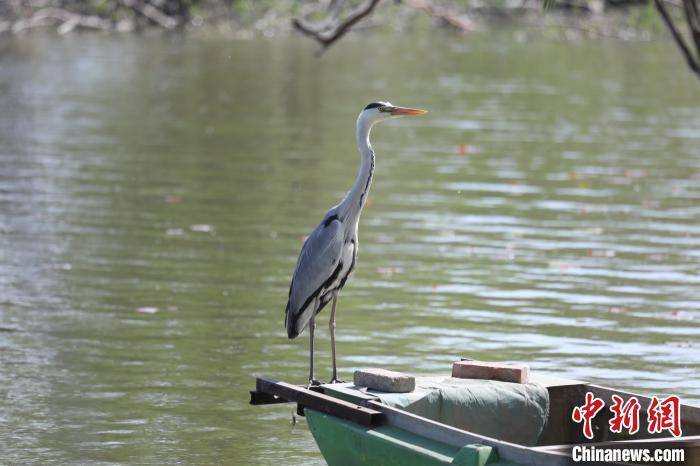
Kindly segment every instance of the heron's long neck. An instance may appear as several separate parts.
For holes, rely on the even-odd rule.
[[[362,209],[367,200],[367,196],[369,192],[374,171],[375,160],[374,153],[371,147],[369,139],[371,124],[360,117],[357,123],[356,137],[361,159],[359,171],[354,183],[352,187],[340,205],[340,209],[343,216],[356,222],[359,218]]]

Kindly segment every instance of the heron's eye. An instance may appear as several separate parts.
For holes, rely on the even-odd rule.
[[[381,112],[389,112],[391,109],[391,107],[387,106],[383,106],[378,108],[378,110]]]

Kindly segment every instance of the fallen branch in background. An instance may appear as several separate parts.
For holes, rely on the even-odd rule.
[[[74,13],[58,8],[43,8],[34,13],[31,17],[15,22],[11,29],[13,33],[18,33],[31,28],[48,26],[59,23],[58,34],[66,34],[77,28],[108,30],[112,28],[111,21],[95,16],[87,16]]]
[[[0,18],[0,34],[7,30],[16,33],[39,27],[55,27],[60,35],[79,29],[129,31],[153,25],[168,30],[187,25],[191,17],[193,5],[198,2],[187,0],[100,0],[102,8],[96,8],[81,0],[12,0],[0,9],[5,16]],[[625,3],[611,0],[525,0],[494,6],[481,2],[475,3],[451,2],[447,0],[394,0],[394,3],[423,12],[439,20],[441,24],[462,32],[470,31],[473,27],[468,15],[462,12],[481,17],[491,12],[501,13],[505,11],[514,16],[534,10],[537,5],[543,6],[545,10],[558,6],[565,10],[579,9],[600,15],[610,6]],[[313,2],[300,2],[300,14],[291,21],[295,29],[319,42],[322,46],[321,53],[374,13],[381,0],[366,0],[358,7],[347,13],[349,0],[325,0],[326,12],[324,20],[311,24],[302,19],[315,12]],[[691,71],[700,78],[700,0],[653,0],[660,16],[672,36]],[[54,4],[75,5],[80,13],[61,8],[48,6]],[[568,27],[590,32],[586,27],[571,23]],[[677,11],[669,10],[669,6],[682,9],[684,17]],[[275,8],[270,8],[271,16],[275,17]],[[687,23],[687,32],[683,28],[681,23]]]
[[[427,0],[402,0],[402,3],[412,8],[422,10],[428,14],[440,20],[445,24],[461,32],[470,32],[473,28],[473,23],[466,16],[458,14],[444,7],[435,5]]]
[[[674,39],[685,59],[690,69],[700,77],[700,18],[699,9],[696,0],[683,0],[683,5],[689,29],[695,44],[695,54],[687,43],[683,35],[675,24],[664,4],[662,0],[654,0],[655,5],[657,10],[670,31]]]
[[[694,41],[695,42],[696,52],[700,59],[700,9],[698,5],[698,0],[684,0],[684,9],[686,16],[687,23]]]
[[[70,32],[78,28],[101,30],[112,30],[120,28],[121,24],[98,16],[75,13],[61,8],[47,7],[37,11],[28,18],[16,21],[10,28],[13,33],[18,33],[32,28],[52,26],[58,24],[57,32],[62,35]],[[140,15],[161,28],[170,29],[177,27],[180,23],[178,19],[163,12],[150,3],[142,0],[119,0],[122,5]],[[131,30],[133,25],[125,28]]]
[[[122,5],[132,9],[139,13],[152,22],[166,29],[172,29],[178,26],[179,23],[177,19],[166,14],[154,6],[150,3],[138,0],[121,0]]]

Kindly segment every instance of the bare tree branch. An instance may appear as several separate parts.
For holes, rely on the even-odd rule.
[[[663,0],[654,0],[656,8],[669,29],[675,41],[683,54],[690,69],[700,77],[700,64],[687,44],[683,36],[676,26],[663,3]],[[687,10],[687,6],[685,4],[694,0],[683,0]]]
[[[367,16],[371,14],[374,9],[382,0],[369,0],[349,15],[347,19],[340,23],[332,31],[325,31],[306,25],[300,18],[295,18],[292,23],[295,28],[304,34],[313,38],[323,46],[321,52],[330,46],[344,35],[357,23]]]
[[[58,22],[62,24],[57,28],[60,34],[68,33],[77,27],[93,29],[99,29],[106,30],[111,29],[112,25],[110,21],[96,16],[87,16],[74,13],[58,8],[44,8],[37,11],[29,18],[17,21],[12,27],[12,33],[18,33],[27,29],[44,26],[48,26]]]
[[[695,43],[696,51],[700,56],[700,14],[696,0],[683,0],[684,9],[686,16],[687,23],[694,41]]]
[[[341,11],[342,7],[345,2],[345,0],[330,0],[328,7],[328,13],[330,17],[337,18],[339,15]]]
[[[364,18],[370,15],[381,0],[368,0],[353,12],[344,20],[338,23],[337,19],[343,0],[333,0],[329,5],[329,11],[330,17],[315,26],[308,25],[300,18],[293,19],[293,25],[297,30],[319,42],[322,46],[321,53],[348,32],[355,25]],[[470,20],[466,17],[455,13],[447,8],[435,5],[429,0],[401,0],[402,4],[415,9],[421,10],[434,17],[439,19],[448,25],[462,32],[471,31],[473,26]]]
[[[683,8],[683,0],[665,0],[665,3],[672,6],[676,8]]]

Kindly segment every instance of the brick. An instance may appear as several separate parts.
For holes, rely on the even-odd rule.
[[[415,378],[411,376],[402,373],[376,368],[371,368],[354,371],[353,383],[357,386],[362,386],[371,389],[385,392],[398,393],[403,393],[412,392],[415,388]]]
[[[529,367],[525,365],[513,365],[494,362],[487,362],[470,360],[459,361],[454,363],[452,369],[452,377],[457,378],[464,378],[494,380],[523,384],[528,382],[529,375]]]

